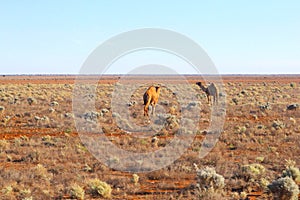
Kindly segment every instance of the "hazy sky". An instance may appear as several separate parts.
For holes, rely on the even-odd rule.
[[[103,42],[112,37],[123,32],[141,28],[160,28],[172,30],[187,36],[198,43],[207,53],[213,61],[220,73],[300,73],[300,0],[278,1],[274,0],[232,1],[177,1],[173,0],[155,1],[128,0],[90,1],[63,0],[39,1],[35,0],[11,1],[0,0],[0,74],[42,74],[47,73],[56,74],[60,73],[69,74],[74,74],[78,73],[82,65],[92,51]],[[165,53],[155,57],[156,53],[152,53],[153,59],[142,59],[148,55],[145,51],[142,55],[136,55],[129,58],[124,57],[123,61],[119,61],[122,65],[112,67],[108,73],[125,73],[130,70],[129,65],[165,64],[163,60],[168,60],[168,56],[164,57]],[[186,71],[185,67],[175,69],[180,72],[194,73],[191,71]],[[140,59],[136,64],[134,58]],[[169,65],[175,64],[170,61]]]

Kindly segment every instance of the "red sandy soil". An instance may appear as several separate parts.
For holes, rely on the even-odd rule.
[[[157,186],[160,182],[160,180],[146,180],[145,183],[141,184],[139,192],[127,196],[128,199],[144,199],[146,194],[159,194],[163,193],[167,195],[176,191],[186,188],[190,185],[196,183],[194,175],[188,175],[185,177],[181,177],[180,181],[172,181],[171,179],[169,184],[165,178],[163,183],[168,185],[158,191]],[[57,75],[41,76],[13,76],[7,75],[5,76],[0,76],[0,84],[4,85],[9,84],[74,84],[77,77],[75,76],[62,75],[58,76]],[[35,137],[41,137],[47,135],[54,137],[61,137],[66,133],[62,130],[51,128],[46,128],[28,127],[24,128],[12,125],[9,128],[5,127],[0,127],[0,140],[10,140],[20,136]],[[240,76],[226,75],[221,77],[224,83],[259,83],[263,82],[280,84],[293,82],[300,83],[300,75],[244,75]],[[105,75],[107,76],[102,76],[100,80],[98,76],[85,76],[81,79],[88,81],[96,81],[100,84],[108,83],[109,84],[117,82],[121,76]],[[186,75],[185,77],[189,83],[193,84],[198,81],[204,79],[199,76]],[[256,199],[262,195],[261,191],[255,192],[248,195],[248,199]],[[126,176],[126,173],[111,171],[111,174],[107,174],[107,176]],[[166,77],[160,77],[163,79],[167,79],[172,82],[179,83],[178,78],[171,76]],[[75,132],[68,134],[72,137],[78,137],[78,133]],[[270,121],[269,119],[260,118],[261,122],[263,122],[263,120]],[[13,167],[18,168],[18,165],[23,165],[15,163]],[[147,79],[147,77],[138,77],[143,80]],[[242,121],[253,120],[244,118]],[[133,82],[137,77],[132,77]],[[6,163],[6,167],[10,167]],[[4,167],[1,163],[0,166]],[[65,198],[69,198],[67,195]]]

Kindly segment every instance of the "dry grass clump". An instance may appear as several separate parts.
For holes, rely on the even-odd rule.
[[[49,172],[48,174],[48,170],[41,164],[37,164],[33,169],[33,174],[36,179],[44,180],[46,181],[50,181],[52,177],[52,176]]]
[[[6,149],[9,148],[10,143],[8,141],[4,140],[0,140],[0,153]]]
[[[138,184],[139,180],[139,176],[137,174],[133,174],[132,177],[132,181],[136,186]]]
[[[75,183],[71,185],[69,193],[70,193],[71,198],[77,199],[79,200],[83,200],[85,195],[85,193],[84,189],[80,186],[77,184]]]
[[[112,189],[110,185],[96,178],[97,179],[92,179],[88,181],[88,186],[90,194],[94,196],[100,196],[104,198],[110,198],[111,196]]]
[[[31,189],[29,189],[27,185],[26,187],[22,184],[17,184],[15,181],[14,183],[10,182],[9,184],[3,186],[1,190],[0,191],[0,199],[14,199],[27,200],[31,200],[33,199],[32,195],[33,196]]]

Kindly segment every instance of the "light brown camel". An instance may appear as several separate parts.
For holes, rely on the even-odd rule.
[[[144,116],[150,116],[148,115],[148,111],[150,104],[152,107],[152,115],[153,115],[155,111],[155,107],[158,101],[158,100],[160,93],[160,89],[162,89],[158,86],[150,86],[146,92],[145,92],[143,96],[144,104]]]
[[[201,82],[197,82],[196,84],[201,88],[201,90],[205,92],[206,96],[207,96],[208,102],[209,104],[211,101],[211,97],[213,97],[213,103],[216,103],[217,105],[218,101],[218,91],[214,83],[212,83],[207,87],[204,86],[204,84],[203,86]]]

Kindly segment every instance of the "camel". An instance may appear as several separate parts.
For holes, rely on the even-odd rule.
[[[209,104],[211,101],[211,95],[213,98],[213,103],[216,103],[217,105],[218,101],[218,91],[214,83],[212,83],[207,87],[203,86],[201,82],[197,82],[196,84],[200,87],[202,91],[204,91],[207,97],[208,101]]]
[[[154,115],[155,109],[156,104],[157,104],[160,93],[160,89],[162,89],[158,86],[150,86],[146,92],[145,92],[143,96],[144,104],[144,116],[148,116],[149,117],[148,113],[149,105],[153,106],[152,107],[152,115]]]

